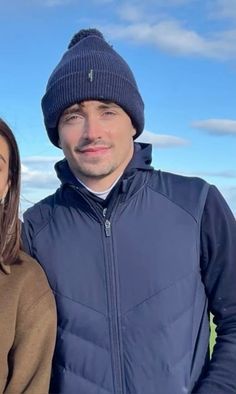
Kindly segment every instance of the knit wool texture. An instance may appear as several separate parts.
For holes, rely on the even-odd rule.
[[[141,97],[133,74],[127,63],[123,59],[102,37],[93,34],[83,38],[70,48],[66,52],[50,76],[42,102],[42,108],[44,117],[44,121],[49,138],[54,145],[58,147],[58,124],[60,117],[65,109],[74,104],[86,100],[107,100],[115,103],[121,107],[127,113],[136,129],[135,139],[140,135],[144,127],[144,105]]]

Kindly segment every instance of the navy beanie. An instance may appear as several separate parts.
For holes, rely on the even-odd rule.
[[[86,100],[107,100],[118,104],[129,116],[136,130],[135,139],[139,136],[143,130],[144,126],[144,105],[135,80],[132,71],[124,60],[105,40],[101,32],[95,29],[80,30],[72,39],[67,50],[57,66],[52,73],[50,77],[46,88],[46,92],[42,100],[42,108],[44,116],[44,120],[49,138],[54,145],[58,147],[58,124],[60,117],[66,108],[76,103]]]

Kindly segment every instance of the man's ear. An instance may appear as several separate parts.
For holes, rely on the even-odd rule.
[[[133,128],[132,135],[133,138],[136,134],[136,130],[137,129]]]

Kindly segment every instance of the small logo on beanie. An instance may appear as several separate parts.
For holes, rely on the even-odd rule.
[[[94,71],[95,70],[91,69],[88,74],[88,78],[90,82],[93,82]]]

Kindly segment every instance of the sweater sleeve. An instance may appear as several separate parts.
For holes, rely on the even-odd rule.
[[[30,394],[44,394],[48,393],[52,358],[55,343],[56,327],[56,319],[55,302],[51,290],[47,290],[30,308],[26,310],[17,324],[14,343],[9,355],[9,376],[8,383],[3,394],[17,394],[21,393]]]
[[[217,335],[216,342],[207,372],[198,383],[198,385],[193,392],[195,394],[236,394],[236,222],[231,211],[222,196],[216,188],[212,186],[209,191],[202,219],[201,238],[201,258],[202,276],[209,304],[209,311],[213,314]]]

